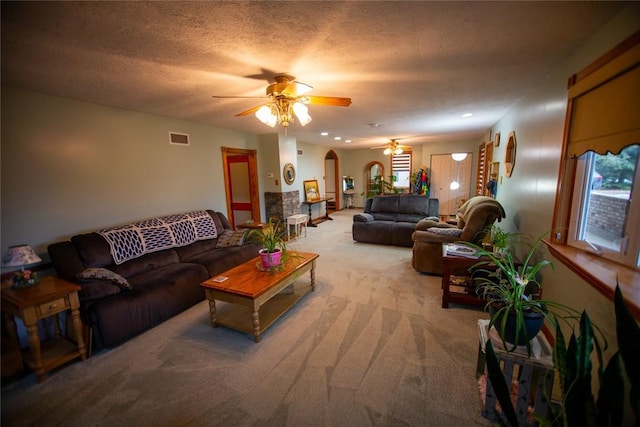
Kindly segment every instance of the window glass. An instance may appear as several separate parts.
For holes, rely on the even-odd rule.
[[[638,248],[640,244],[640,234],[637,223],[640,213],[637,202],[633,204],[634,182],[638,182],[639,176],[638,159],[639,145],[631,145],[622,150],[619,154],[600,154],[588,152],[579,157],[578,161],[576,185],[574,208],[572,216],[569,244],[601,255],[619,262],[637,267],[639,261]]]
[[[411,171],[411,162],[412,154],[410,151],[399,154],[393,154],[391,159],[392,165],[392,175],[396,177],[393,186],[398,189],[405,189],[408,191],[411,185],[410,179]]]

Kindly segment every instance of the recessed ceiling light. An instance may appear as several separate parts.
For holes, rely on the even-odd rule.
[[[464,113],[466,114],[462,114],[461,117],[466,118],[471,117],[472,115],[472,113]]]
[[[353,141],[350,139],[348,139],[343,142],[347,143],[351,143]]]
[[[328,132],[321,132],[322,137],[323,136],[327,136],[328,134]]]
[[[333,137],[335,138],[333,139],[338,141],[342,139],[340,136],[336,136],[337,137]]]

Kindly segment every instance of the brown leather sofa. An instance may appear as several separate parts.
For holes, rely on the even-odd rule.
[[[442,275],[442,244],[464,241],[480,245],[486,234],[491,228],[495,221],[501,221],[505,216],[505,211],[501,204],[491,197],[483,196],[475,196],[467,201],[459,208],[457,216],[458,220],[457,225],[445,224],[427,220],[419,221],[412,236],[413,244],[412,266],[418,272],[437,275]]]

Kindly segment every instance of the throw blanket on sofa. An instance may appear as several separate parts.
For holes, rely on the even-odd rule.
[[[103,236],[110,245],[111,253],[116,264],[120,264],[126,261],[148,253],[190,244],[198,240],[217,238],[217,229],[211,216],[204,210],[196,211],[144,220],[124,226],[102,230],[98,233]]]

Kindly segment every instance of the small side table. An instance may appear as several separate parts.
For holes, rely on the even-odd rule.
[[[56,277],[45,277],[35,286],[21,289],[3,288],[1,296],[1,306],[10,337],[17,342],[16,326],[14,317],[20,318],[25,324],[28,335],[30,352],[25,352],[25,363],[35,371],[39,382],[44,381],[46,372],[78,357],[85,361],[86,355],[82,324],[79,313],[79,302],[77,293],[81,288],[77,285]],[[61,334],[58,314],[70,309],[76,343],[73,343]],[[52,339],[41,342],[38,331],[37,322],[41,319],[54,316],[54,325],[56,336]]]
[[[305,238],[307,231],[307,214],[297,214],[287,217],[287,240],[290,240],[290,226],[294,226],[295,232],[295,238],[299,237],[303,226],[305,230]]]
[[[442,243],[442,308],[448,308],[450,303],[462,304],[466,305],[482,307],[486,305],[486,300],[480,295],[476,295],[472,277],[469,269],[480,261],[487,261],[489,257],[471,258],[453,255],[447,252],[447,243]],[[480,267],[485,270],[496,270],[496,266],[488,264]],[[513,263],[517,266],[521,265],[520,259],[515,258]],[[455,283],[458,279],[463,283]]]
[[[450,303],[453,303],[476,306],[484,306],[487,302],[478,296],[468,293],[468,287],[454,281],[454,276],[457,278],[469,278],[465,280],[470,280],[470,274],[467,270],[481,260],[452,255],[447,253],[447,244],[443,242],[442,247],[442,308],[448,308]]]

